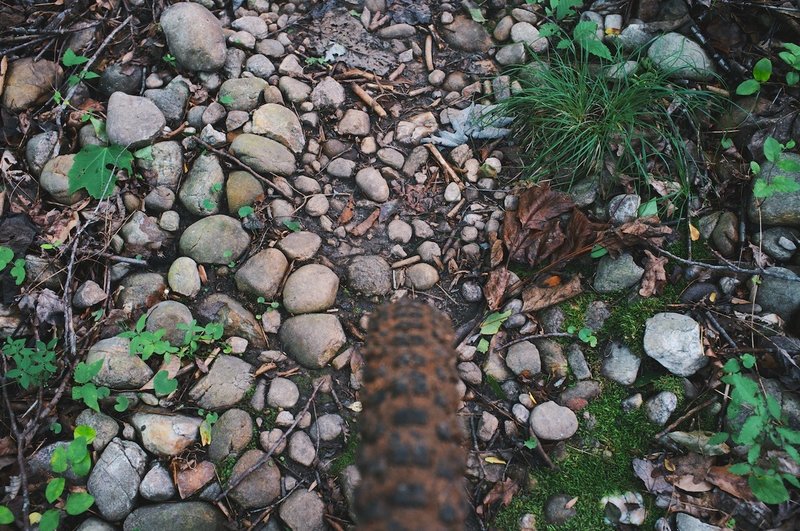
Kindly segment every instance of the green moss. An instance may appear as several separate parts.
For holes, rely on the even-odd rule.
[[[360,439],[358,435],[352,435],[347,442],[345,447],[341,454],[332,462],[328,472],[330,477],[336,477],[348,466],[355,463],[356,455],[358,450]]]
[[[663,375],[654,380],[653,385],[654,391],[657,392],[669,391],[675,394],[678,399],[678,407],[681,407],[685,398],[685,391],[682,378],[669,374],[667,375]]]
[[[221,485],[225,485],[231,477],[233,469],[237,461],[237,456],[229,455],[220,463],[216,465],[216,468],[219,479]]]
[[[604,382],[604,393],[585,409],[597,420],[591,429],[583,419],[573,444],[568,444],[565,458],[558,465],[560,470],[552,471],[546,468],[539,468],[531,472],[535,487],[516,496],[510,505],[500,512],[493,523],[500,529],[517,531],[519,517],[525,513],[532,513],[536,516],[537,528],[544,531],[565,530],[577,531],[611,529],[604,521],[604,512],[599,502],[603,496],[632,490],[644,494],[648,517],[642,529],[652,529],[655,521],[663,513],[654,506],[652,497],[646,494],[643,484],[633,474],[631,460],[646,453],[658,428],[647,421],[642,410],[624,414],[619,403],[629,394],[622,386],[609,382]],[[575,507],[577,515],[563,526],[546,525],[543,515],[544,504],[549,496],[562,493],[579,497]]]

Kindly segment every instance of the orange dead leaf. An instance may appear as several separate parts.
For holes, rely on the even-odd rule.
[[[693,224],[689,223],[689,227],[690,237],[692,241],[698,241],[700,238],[700,233],[699,231]]]
[[[497,310],[500,306],[509,283],[510,273],[506,267],[500,267],[493,270],[489,273],[489,278],[484,288],[484,295],[491,310]]]
[[[353,217],[354,213],[354,200],[352,195],[351,195],[346,206],[342,211],[338,219],[338,223],[341,225],[347,224]]]
[[[542,282],[533,283],[524,290],[522,295],[523,303],[523,312],[531,312],[543,309],[554,305],[576,296],[582,292],[580,275],[577,275],[568,280],[566,280],[556,275],[551,275]]]
[[[486,495],[483,500],[483,505],[489,506],[499,501],[503,507],[509,505],[513,498],[520,488],[518,483],[509,477],[506,480],[494,484],[492,488]]]

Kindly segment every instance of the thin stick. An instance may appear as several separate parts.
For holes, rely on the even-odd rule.
[[[133,19],[133,15],[129,15],[124,21],[107,36],[94,53],[85,64],[79,76],[81,79],[88,72],[100,55],[113,39],[119,31],[120,31]],[[76,91],[80,83],[75,83],[67,92],[60,105],[58,106],[56,116],[56,122],[60,132],[63,112],[69,104],[69,101]],[[53,157],[59,155],[60,143],[57,142],[53,153]]]
[[[354,82],[350,84],[354,93],[378,115],[379,117],[384,118],[387,116],[386,110],[374,99],[361,87]]]
[[[97,252],[86,249],[78,249],[77,253],[85,256],[106,258],[114,262],[123,263],[145,267],[148,266],[148,262],[144,260],[115,255],[109,253],[97,251]]]
[[[433,156],[436,161],[442,168],[447,179],[457,183],[463,190],[464,185],[461,179],[449,163],[448,164],[441,153],[435,145],[428,143],[426,146]]]
[[[23,525],[23,529],[27,531],[31,530],[29,517],[30,513],[30,501],[28,489],[28,481],[26,467],[26,459],[24,453],[25,446],[22,435],[17,424],[17,420],[13,412],[7,390],[8,381],[5,377],[0,380],[0,387],[2,387],[2,394],[9,416],[9,422],[12,434],[17,443],[17,460],[20,472],[19,474],[23,499],[22,509],[23,513],[22,517]],[[7,364],[7,359],[3,355],[3,366],[4,374],[8,373]]]
[[[310,406],[323,382],[319,382],[314,388],[302,411],[296,417],[292,424],[283,434],[270,448],[265,455],[260,458],[252,465],[241,474],[230,480],[226,489],[213,500],[218,503],[224,498],[248,476],[259,468],[267,463],[275,451],[280,445],[296,427],[305,413],[309,410]]]
[[[677,419],[663,430],[655,435],[654,438],[656,441],[674,429],[678,426],[688,418],[712,403],[716,400],[716,397],[713,397],[696,406],[688,411],[683,415]]]
[[[425,46],[425,56],[426,66],[429,72],[434,70],[433,58],[432,51],[433,38],[430,34],[426,37]]]
[[[716,265],[707,263],[684,259],[654,245],[648,245],[657,252],[669,258],[685,265],[697,266],[716,271],[724,271],[742,274],[753,275],[758,275],[792,281],[795,282],[800,282],[800,277],[787,275],[782,273],[767,271],[762,268],[755,269],[743,268],[727,261],[727,265]]]
[[[261,180],[271,189],[283,197],[291,202],[293,199],[293,195],[287,194],[279,188],[268,178],[258,173],[251,167],[240,160],[236,157],[226,152],[214,147],[197,137],[193,137],[194,140],[208,150],[227,160],[236,164],[250,173],[255,177]],[[292,186],[292,190],[296,190]]]

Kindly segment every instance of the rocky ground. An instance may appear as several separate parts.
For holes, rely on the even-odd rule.
[[[475,528],[602,529],[602,494],[617,510],[616,524],[684,530],[717,529],[735,517],[737,529],[791,529],[797,505],[768,506],[730,487],[731,474],[703,478],[701,487],[664,480],[664,470],[707,469],[711,462],[684,464],[685,446],[662,439],[667,432],[718,431],[728,390],[718,380],[721,364],[740,353],[757,352],[764,363],[764,382],[795,429],[800,419],[796,340],[778,333],[800,307],[800,284],[794,272],[800,223],[800,193],[779,194],[758,205],[746,190],[731,202],[729,189],[745,184],[741,158],[760,151],[768,133],[790,139],[798,124],[790,102],[762,103],[758,112],[728,115],[736,144],[703,167],[730,178],[700,192],[693,225],[666,224],[598,260],[583,255],[558,272],[519,265],[498,271],[505,222],[525,215],[531,192],[519,189],[524,157],[505,130],[469,125],[477,106],[502,102],[518,85],[504,70],[552,47],[539,33],[544,13],[537,3],[492,0],[480,6],[402,0],[194,2],[165,3],[134,0],[38,12],[26,5],[0,8],[14,31],[0,30],[4,186],[0,243],[24,261],[24,283],[8,268],[3,276],[2,337],[58,339],[53,370],[40,388],[15,383],[11,352],[6,344],[0,474],[17,524],[65,504],[44,495],[54,453],[69,446],[76,425],[94,428],[89,476],[67,472],[68,493],[89,492],[95,499],[88,513],[61,512],[62,526],[81,529],[343,529],[351,526],[365,331],[371,309],[385,301],[411,296],[445,310],[454,320],[468,446],[467,478]],[[685,2],[638,2],[638,22],[626,2],[596,1],[581,17],[598,21],[626,47],[652,40],[649,61],[667,67],[678,49],[690,83],[706,83],[720,67],[684,28]],[[620,235],[636,224],[644,201],[630,186],[605,195],[589,181],[568,196],[547,191],[550,200],[576,205]],[[134,158],[99,195],[69,184],[82,147],[124,146]],[[80,398],[87,381],[99,392],[99,402]],[[81,61],[65,65],[65,50],[75,51]],[[94,363],[98,370],[82,380],[79,372]],[[195,341],[184,346],[187,324]],[[652,243],[670,253],[654,256]],[[500,315],[496,328],[485,319]]]

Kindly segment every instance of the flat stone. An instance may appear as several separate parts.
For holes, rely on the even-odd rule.
[[[321,237],[315,233],[307,231],[291,232],[277,243],[277,247],[284,253],[289,260],[305,261],[311,259],[316,254],[320,247],[322,242]]]
[[[219,213],[219,208],[223,195],[223,188],[225,177],[217,156],[209,153],[205,153],[196,158],[179,191],[178,197],[185,208],[191,213],[198,216],[205,216]]]
[[[198,440],[199,427],[202,421],[200,418],[181,415],[138,412],[132,416],[130,420],[145,449],[154,454],[165,456],[177,456]]]
[[[130,354],[130,340],[125,338],[113,337],[99,341],[90,348],[86,358],[86,363],[90,365],[98,361],[103,360],[100,371],[92,378],[92,382],[99,386],[106,386],[112,389],[138,389],[152,378],[153,372],[141,358]]]
[[[226,81],[219,87],[218,98],[228,111],[252,111],[257,108],[263,91],[267,84],[263,79],[253,77],[249,78],[240,78],[230,79]]]
[[[96,434],[95,438],[92,443],[92,447],[97,451],[102,451],[108,444],[119,432],[119,426],[116,420],[101,412],[96,412],[90,409],[85,409],[80,413],[76,419],[75,424],[89,426],[95,430]]]
[[[329,528],[324,519],[325,509],[325,504],[320,498],[316,491],[312,492],[301,488],[291,493],[279,506],[278,513],[281,519],[289,528],[294,530],[323,531]]]
[[[201,288],[201,280],[197,268],[197,263],[189,257],[178,257],[170,267],[168,274],[168,283],[172,291],[180,295],[183,295],[191,298],[198,294]]]
[[[144,92],[144,96],[152,101],[161,111],[170,127],[177,127],[183,119],[190,94],[189,87],[186,80],[183,77],[179,76],[172,79],[168,85],[162,89],[149,89]]]
[[[250,442],[253,436],[253,420],[247,412],[239,409],[229,409],[222,414],[212,428],[211,433],[211,442],[208,449],[208,457],[215,463],[219,463],[230,456],[237,456]]]
[[[356,109],[348,109],[340,121],[337,128],[339,133],[343,135],[366,136],[370,135],[370,120],[369,116],[366,112]]]
[[[287,311],[294,314],[321,312],[330,308],[334,305],[339,285],[339,278],[334,272],[325,266],[318,264],[308,264],[301,267],[291,274],[286,281],[283,292],[283,304]]]
[[[60,155],[49,160],[43,167],[39,180],[41,187],[48,192],[53,199],[57,202],[66,205],[72,205],[86,198],[87,194],[85,190],[79,190],[73,193],[69,193],[69,181],[68,174],[74,163],[75,155]]]
[[[137,96],[133,96],[120,92],[116,92],[109,98],[107,109],[106,131],[110,142],[133,149],[152,143],[161,133],[166,124],[166,119],[160,109],[149,99]]]
[[[445,39],[449,45],[458,50],[466,52],[487,52],[492,45],[491,38],[485,28],[479,23],[474,21],[470,18],[463,15],[458,15],[450,25],[444,27],[442,32]]]
[[[124,309],[131,312],[136,310],[145,309],[152,306],[164,298],[166,286],[163,277],[156,273],[137,273],[127,275],[120,284],[122,288],[119,292],[116,303],[117,307]]]
[[[152,155],[152,160],[142,159],[137,158],[135,161],[136,166],[151,186],[165,186],[175,191],[183,173],[184,160],[181,146],[178,142],[172,141],[166,141],[153,144],[151,153]]]
[[[316,108],[323,110],[334,110],[341,107],[345,101],[345,91],[343,86],[332,77],[325,77],[315,86],[311,94],[311,101]]]
[[[252,257],[237,271],[235,278],[237,287],[240,291],[262,297],[268,300],[273,299],[277,293],[284,276],[288,268],[288,262],[283,253],[275,249],[264,249]]]
[[[265,197],[264,187],[259,180],[248,172],[244,171],[234,171],[229,174],[225,188],[229,212],[238,216],[239,209],[244,206],[251,206],[257,201]]]
[[[254,382],[251,365],[243,360],[232,356],[221,355],[216,358],[207,375],[203,376],[189,392],[189,397],[205,409],[217,409],[230,407],[241,401]]]
[[[370,167],[360,169],[355,178],[356,183],[361,190],[368,199],[381,203],[387,201],[390,195],[389,187],[386,181],[377,169]]]
[[[227,518],[210,503],[195,501],[183,501],[175,503],[167,503],[142,506],[133,511],[126,519],[123,526],[124,531],[148,530],[193,531],[201,530],[206,531],[224,531],[227,527]]]
[[[316,458],[316,452],[314,444],[308,435],[304,431],[300,430],[292,434],[289,439],[288,448],[289,457],[294,461],[302,465],[307,467],[312,465]]]
[[[225,335],[245,338],[249,343],[250,347],[257,349],[267,348],[264,333],[254,315],[233,298],[223,293],[212,293],[197,308],[197,314],[210,321],[223,323]]]
[[[111,521],[118,521],[123,519],[133,510],[138,493],[140,482],[144,474],[147,462],[147,455],[136,443],[115,438],[108,445],[92,469],[87,484],[87,491],[95,497],[95,505],[104,518]]]
[[[331,314],[306,314],[289,318],[282,325],[279,334],[280,340],[288,355],[305,367],[315,369],[324,367],[338,352],[346,342],[346,337],[338,318]]]
[[[245,477],[237,487],[231,491],[230,497],[244,509],[252,509],[265,507],[278,497],[281,493],[280,484],[281,475],[280,470],[270,458],[267,462]],[[243,454],[234,467],[232,472],[231,479],[237,478],[262,458],[265,454],[261,450],[253,449]]]
[[[89,308],[105,300],[108,296],[102,288],[95,282],[91,280],[87,280],[78,287],[72,301],[74,306],[78,308]]]
[[[44,102],[52,95],[54,88],[60,85],[63,74],[63,70],[57,63],[47,60],[34,61],[31,57],[25,57],[12,62],[8,65],[8,69],[5,75],[5,81],[2,93],[2,105],[12,112],[22,111],[28,108]]]
[[[296,153],[302,152],[306,140],[299,120],[296,114],[286,107],[271,102],[260,107],[253,113],[252,124],[252,133],[265,136],[279,142]]]
[[[692,375],[707,364],[708,360],[705,356],[701,340],[699,324],[690,317],[682,314],[668,312],[657,314],[646,321],[643,345],[646,354],[657,361],[674,375],[687,377]]]
[[[628,347],[620,343],[614,342],[610,342],[606,355],[601,364],[601,374],[611,380],[626,386],[632,385],[636,379],[641,361],[638,357],[634,355]]]
[[[392,290],[391,273],[391,268],[387,261],[378,255],[368,255],[366,256],[358,256],[353,258],[347,268],[348,285],[350,289],[367,296],[381,296],[389,294]]]
[[[176,327],[180,324],[185,325],[189,325],[193,319],[192,314],[188,307],[179,302],[171,300],[166,300],[155,305],[148,311],[148,315],[146,323],[146,330],[150,332],[155,332],[162,329],[166,331],[163,337],[164,340],[168,341],[174,346],[182,346],[185,335],[185,331]]]
[[[188,256],[199,263],[226,264],[239,258],[245,251],[250,243],[250,236],[244,230],[239,221],[231,217],[223,215],[213,215],[201,219],[187,228],[181,236],[179,246],[181,253]]]
[[[761,306],[764,311],[777,313],[784,320],[790,320],[797,310],[800,309],[800,281],[786,280],[768,276],[762,276],[760,285],[756,294],[756,303]],[[780,273],[794,278],[798,277],[791,270],[779,267],[770,267],[765,270],[774,273]]]
[[[277,141],[256,135],[246,133],[237,136],[230,146],[231,153],[258,172],[267,174],[274,173],[283,176],[290,176],[294,173],[296,166],[295,157],[289,149]]]
[[[142,497],[149,501],[165,501],[175,497],[176,490],[169,473],[161,464],[157,463],[145,475],[140,484],[139,491]]]
[[[638,283],[644,273],[644,269],[638,266],[634,261],[632,256],[628,253],[622,253],[619,257],[614,258],[609,255],[604,256],[598,264],[597,270],[593,286],[598,292],[607,293],[629,288]]]
[[[754,224],[800,227],[800,191],[785,193],[776,193],[767,198],[759,199],[751,195],[748,201],[748,217]],[[761,176],[769,182],[775,176],[782,175],[800,184],[800,171],[784,171],[771,162],[765,162],[762,166]],[[784,153],[781,158],[795,164],[800,163],[800,155],[792,153]]]
[[[699,44],[678,33],[667,33],[656,38],[650,45],[647,52],[648,56],[660,70],[674,77],[702,81],[714,80],[714,63]]]
[[[532,410],[530,418],[530,426],[532,431],[541,439],[558,441],[565,440],[574,435],[578,428],[578,422],[574,412],[568,408],[561,406],[554,402],[549,401],[538,405]]]
[[[308,84],[288,76],[284,76],[279,79],[278,87],[281,92],[288,101],[294,103],[301,103],[307,100],[311,94],[312,89]]]

